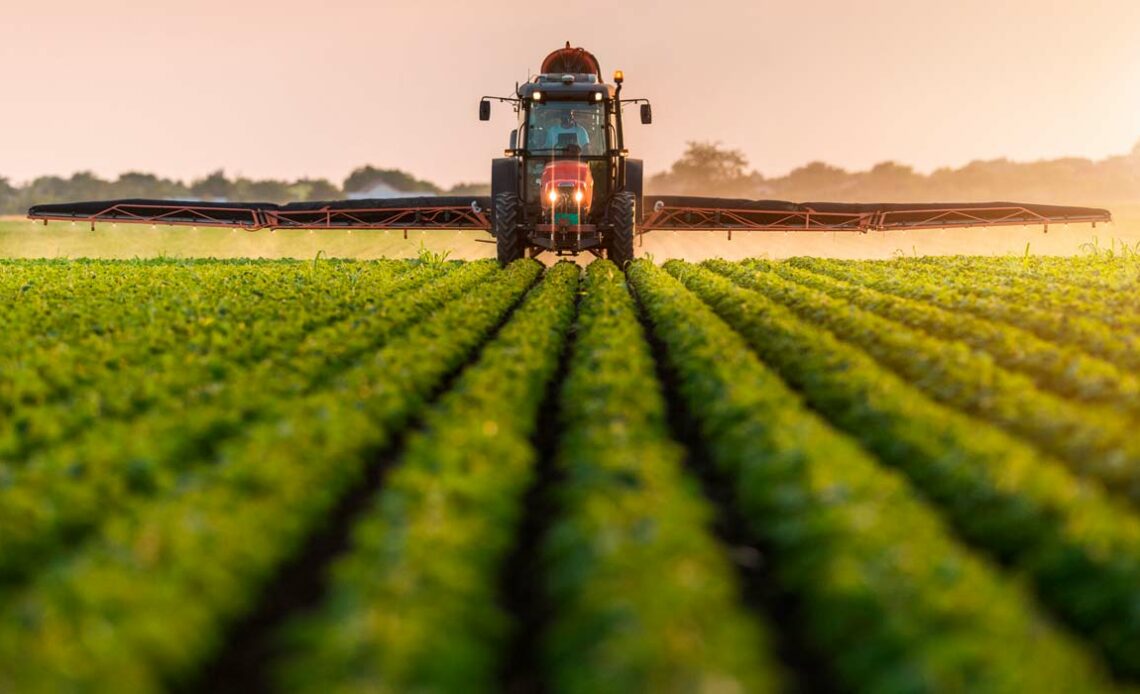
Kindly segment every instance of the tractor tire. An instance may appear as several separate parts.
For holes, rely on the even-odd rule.
[[[523,258],[525,249],[518,226],[520,204],[518,194],[505,192],[495,195],[493,202],[493,234],[496,238],[498,262],[504,267],[516,260]]]
[[[634,241],[637,211],[636,206],[636,196],[633,192],[622,191],[614,195],[609,208],[609,219],[613,227],[606,245],[607,257],[622,269],[634,259]]]

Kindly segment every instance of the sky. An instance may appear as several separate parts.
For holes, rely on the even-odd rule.
[[[627,145],[651,172],[666,170],[691,140],[711,140],[743,151],[754,169],[772,177],[817,159],[857,171],[890,159],[923,171],[1001,157],[1024,161],[1065,156],[1099,158],[1129,152],[1140,139],[1140,3],[1136,0],[943,0],[619,2],[384,1],[105,0],[6,0],[0,15],[0,176],[19,183],[37,176],[88,170],[109,178],[131,170],[190,180],[217,169],[257,178],[326,177],[338,183],[358,165],[399,168],[443,185],[489,179],[490,159],[501,154],[515,119],[508,106],[495,104],[490,123],[476,119],[481,95],[510,95],[550,51],[569,41],[595,52],[607,77],[618,67],[625,72],[624,96],[651,98],[655,122],[647,127],[627,118]]]

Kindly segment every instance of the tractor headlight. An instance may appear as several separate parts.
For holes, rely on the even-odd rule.
[[[574,199],[577,204],[581,204],[584,199],[584,195],[583,190],[579,189],[574,192]]]
[[[533,92],[532,93],[532,99],[535,101],[541,101],[542,97],[542,92],[537,90]]]
[[[552,189],[548,193],[547,197],[551,204],[557,203],[559,197],[558,192]]]

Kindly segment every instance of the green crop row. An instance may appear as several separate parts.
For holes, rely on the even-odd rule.
[[[712,513],[696,485],[682,470],[683,451],[669,439],[665,402],[656,377],[654,363],[621,271],[607,260],[591,263],[568,374],[561,391],[562,420],[556,460],[559,477],[555,521],[543,542],[542,553],[552,620],[542,645],[553,692],[624,692],[779,691],[779,679],[757,625],[740,603],[733,567],[709,530]]]
[[[258,421],[272,418],[294,406],[293,399],[324,387],[328,379],[488,278],[495,266],[489,261],[468,264],[402,301],[379,305],[376,309],[310,334],[293,353],[261,361],[215,388],[205,388],[132,420],[107,422],[74,441],[42,451],[23,464],[0,466],[0,535],[4,543],[0,558],[0,583],[19,581],[34,571],[45,558],[61,553],[132,499],[156,496],[179,485],[183,477],[212,459],[222,443]]]
[[[186,397],[210,396],[230,378],[256,366],[259,361],[272,357],[279,365],[288,365],[294,351],[319,340],[321,334],[346,329],[336,324],[349,319],[348,327],[384,311],[384,303],[406,300],[398,294],[416,289],[447,270],[448,266],[422,266],[409,272],[384,271],[323,276],[309,286],[299,282],[291,299],[285,295],[267,303],[258,289],[223,300],[212,313],[196,314],[193,337],[183,336],[178,320],[172,323],[155,314],[145,320],[145,341],[114,331],[113,358],[85,346],[67,346],[65,355],[54,349],[41,354],[32,350],[10,373],[11,398],[20,403],[11,416],[0,422],[0,460],[22,460],[38,449],[64,441],[79,432],[114,418],[128,418],[151,409],[176,406]],[[161,288],[168,294],[194,293],[193,285]],[[43,380],[48,371],[56,388]],[[282,275],[277,280],[291,284],[289,276]],[[280,268],[267,268],[272,278]]]
[[[292,626],[292,649],[282,657],[281,684],[286,690],[321,692],[384,691],[493,691],[508,632],[509,618],[497,604],[498,579],[507,553],[513,546],[526,490],[533,482],[537,455],[531,440],[540,421],[540,406],[574,318],[579,272],[577,265],[565,263],[554,266],[498,335],[431,412],[386,481],[384,489],[354,529],[351,551],[335,564],[328,596],[317,614]]]
[[[883,292],[928,302],[941,308],[976,315],[982,318],[1010,324],[1033,332],[1047,340],[1077,347],[1125,369],[1140,373],[1140,336],[1117,332],[1103,323],[1081,316],[1070,316],[1036,307],[1032,295],[1026,295],[1021,301],[1011,302],[973,295],[948,286],[937,277],[937,273],[924,274],[900,271],[894,266],[867,264],[855,268],[839,262],[819,259],[797,258],[789,261],[793,265],[864,285]]]
[[[1084,315],[1115,327],[1135,332],[1140,329],[1140,316],[1133,310],[1140,295],[1135,286],[1110,288],[1081,286],[1068,283],[1074,269],[1070,264],[1062,271],[1025,273],[1012,263],[981,265],[954,258],[900,258],[895,263],[900,267],[935,274],[949,285],[955,288],[982,296],[988,296],[1007,301],[1023,301],[1026,296],[1032,296],[1036,306],[1075,315]]]
[[[985,271],[1012,278],[1021,278],[1041,283],[1046,290],[1068,287],[1091,290],[1099,296],[1108,296],[1117,291],[1136,291],[1140,273],[1140,264],[1136,255],[1089,254],[1074,257],[1034,256],[1008,256],[1002,257],[980,256],[925,257],[907,258],[906,262],[923,263],[953,270],[961,269]]]
[[[682,399],[718,469],[730,480],[750,532],[772,548],[775,573],[782,588],[799,599],[803,629],[816,657],[830,664],[832,678],[849,691],[898,692],[925,691],[1107,691],[1106,678],[1094,658],[1041,616],[1032,598],[1015,582],[1005,579],[949,536],[939,519],[897,474],[881,467],[852,441],[831,429],[750,352],[747,343],[671,275],[641,260],[630,271],[631,278],[678,379]]]
[[[192,476],[160,498],[140,500],[69,557],[46,567],[29,585],[0,604],[0,691],[89,691],[112,685],[117,691],[157,691],[170,684],[184,682],[220,647],[227,625],[253,608],[260,593],[284,562],[294,556],[347,490],[360,482],[366,463],[422,408],[445,377],[470,357],[537,278],[542,268],[534,261],[521,261],[498,273],[490,282],[450,303],[314,394],[295,401],[280,417],[250,428],[245,436],[226,445],[216,464]]]
[[[665,267],[739,332],[766,363],[803,394],[808,404],[886,463],[899,468],[924,496],[939,506],[960,535],[1030,578],[1040,598],[1098,646],[1118,672],[1140,676],[1140,518],[1056,463],[990,425],[937,404],[859,350],[836,339],[829,331],[803,322],[788,309],[703,268],[671,260]]]
[[[1112,286],[1091,286],[1073,283],[1074,279],[1079,280],[1100,275],[1098,269],[1081,271],[1069,264],[1062,266],[1027,271],[1023,263],[1007,262],[987,268],[949,258],[942,268],[977,280],[985,286],[994,284],[1003,290],[1044,296],[1047,301],[1063,304],[1084,305],[1092,310],[1094,317],[1107,315],[1107,309],[1131,312],[1140,294],[1140,288],[1135,281],[1137,276],[1133,270],[1131,282]],[[923,266],[928,266],[927,259],[921,259]]]
[[[812,272],[784,263],[770,263],[766,261],[749,261],[743,265],[749,269],[773,272],[786,279],[825,293],[832,297],[945,340],[956,340],[987,354],[1003,367],[1025,373],[1033,378],[1039,387],[1079,401],[1105,403],[1140,416],[1140,379],[1106,361],[1089,356],[1079,349],[1055,344],[1018,327],[988,320],[969,314],[951,312],[922,302],[888,294],[819,273]]]
[[[846,301],[783,278],[778,273],[754,270],[721,261],[710,261],[709,267],[789,308],[801,318],[824,328],[850,344],[856,345],[933,399],[962,410],[1024,438],[1046,452],[1064,460],[1075,472],[1101,481],[1110,490],[1140,504],[1140,439],[1134,435],[1135,421],[1113,409],[1074,402],[1037,388],[1028,377],[997,367],[989,356],[975,352],[961,342],[945,341],[857,307]]]
[[[5,262],[0,273],[0,318],[6,326],[6,339],[0,343],[0,358],[18,357],[28,346],[43,348],[62,343],[70,344],[89,339],[94,346],[102,339],[143,327],[145,318],[151,314],[172,320],[210,309],[208,304],[198,298],[215,303],[226,296],[227,290],[249,286],[265,291],[269,288],[263,269],[252,265],[244,267],[221,267],[196,264],[75,261],[71,262]],[[192,292],[162,292],[164,288],[182,287],[188,284],[197,284]]]
[[[410,262],[384,261],[374,264],[307,264],[272,262],[241,266],[182,264],[140,266],[130,263],[64,266],[62,275],[59,268],[22,267],[14,273],[25,278],[23,289],[4,306],[4,319],[10,326],[0,344],[0,363],[6,373],[14,367],[40,378],[47,392],[37,391],[33,379],[16,392],[19,404],[33,404],[57,391],[64,392],[98,374],[97,367],[108,361],[107,367],[118,367],[134,358],[151,359],[154,355],[171,350],[206,351],[226,343],[225,327],[275,316],[305,319],[296,302],[319,309],[336,310],[341,293],[351,300],[352,290],[363,283],[386,280],[410,269]],[[338,293],[327,292],[329,282],[338,284]],[[68,281],[81,274],[82,282]],[[81,368],[65,368],[72,363]]]

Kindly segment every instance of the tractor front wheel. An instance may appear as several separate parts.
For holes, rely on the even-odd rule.
[[[494,196],[493,224],[497,245],[497,255],[500,265],[504,267],[514,261],[520,259],[524,256],[524,247],[518,225],[518,221],[520,205],[518,195],[514,193],[500,193]]]
[[[622,269],[634,258],[634,241],[636,217],[636,197],[634,193],[622,191],[615,194],[611,202],[609,213],[609,218],[613,227],[607,243],[607,257]]]

